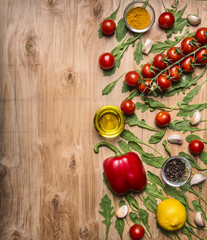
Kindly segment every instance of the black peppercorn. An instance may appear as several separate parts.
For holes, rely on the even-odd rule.
[[[181,179],[182,177],[185,173],[185,167],[186,169],[185,163],[180,160],[181,159],[175,158],[177,159],[174,159],[168,162],[165,167],[164,172],[165,175],[168,180],[173,182]]]

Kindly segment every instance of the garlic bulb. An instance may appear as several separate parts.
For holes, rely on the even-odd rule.
[[[206,177],[201,174],[195,174],[191,180],[190,182],[190,186],[196,185],[205,181],[206,179]]]
[[[205,226],[205,222],[202,216],[202,213],[201,212],[197,212],[194,218],[194,221],[197,226],[201,228],[204,228]]]
[[[194,26],[195,26],[201,23],[201,18],[195,15],[191,15],[191,14],[187,16],[187,19],[190,24]]]
[[[126,205],[124,205],[118,209],[115,213],[115,215],[119,218],[123,218],[127,215],[128,211],[128,206]]]
[[[183,142],[183,140],[181,136],[176,134],[169,136],[167,140],[169,140],[167,141],[174,144],[178,144],[181,145]]]
[[[153,43],[153,41],[149,38],[147,38],[144,43],[143,46],[142,53],[147,54],[145,55],[149,54],[150,51],[152,47]]]
[[[190,124],[194,126],[199,124],[201,120],[202,116],[201,117],[201,112],[199,110],[195,110],[193,115],[190,121]]]

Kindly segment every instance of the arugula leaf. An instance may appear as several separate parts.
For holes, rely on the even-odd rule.
[[[127,32],[128,32],[128,29],[125,24],[124,18],[121,18],[118,23],[116,29],[116,38],[119,43],[124,37],[125,37]]]
[[[147,129],[153,131],[159,132],[159,130],[152,127],[148,125],[143,121],[138,119],[137,115],[135,114],[131,114],[133,115],[126,116],[126,123],[130,126],[135,126],[135,125],[139,127]]]
[[[139,211],[139,205],[136,199],[129,193],[128,192],[126,196],[125,194],[125,200],[127,201],[129,205],[132,209],[132,210],[135,209],[137,211]]]
[[[196,139],[200,140],[205,143],[207,143],[207,141],[203,139],[197,135],[193,134],[188,135],[186,138],[186,140],[189,144],[192,140]]]
[[[207,164],[207,152],[204,151],[199,154],[199,158],[206,166]]]
[[[162,190],[157,188],[158,187],[154,184],[151,184],[147,183],[145,190],[145,192],[149,195],[153,196],[162,200],[165,200],[166,198],[163,194]]]
[[[115,222],[115,228],[117,231],[119,235],[121,240],[123,239],[123,234],[124,228],[125,222],[124,224],[124,219],[118,218],[117,218]]]
[[[151,196],[147,195],[149,196],[144,196],[143,199],[143,203],[144,205],[147,209],[155,214],[156,214],[157,206],[158,205],[157,202],[156,198],[152,196]]]
[[[119,205],[119,207],[121,207],[125,205],[126,205],[126,204],[125,200],[121,199],[123,200],[120,200]]]
[[[110,187],[105,175],[105,173],[103,173],[103,181],[109,191],[113,194],[113,192]]]
[[[131,212],[129,214],[130,219],[134,224],[138,224],[141,225],[141,221],[137,213]]]
[[[195,200],[193,200],[192,203],[193,207],[196,212],[202,212],[203,214],[203,216],[206,220],[206,215],[204,210],[202,206]]]
[[[189,231],[188,230],[185,225],[184,225],[181,230],[181,232],[187,236],[188,236],[189,240],[193,240],[191,235]]]
[[[136,102],[135,104],[135,108],[138,110],[141,110],[141,112],[144,112],[150,108],[149,106],[145,104],[140,102]]]
[[[173,239],[170,233],[159,226],[157,222],[157,228],[160,229],[160,230],[162,233],[164,235],[172,240],[173,240]]]
[[[128,144],[130,148],[139,153],[139,154],[143,154],[144,152],[141,146],[135,142],[131,142],[131,140]]]
[[[119,140],[118,143],[118,144],[120,148],[124,154],[131,151],[131,149],[128,144],[124,141],[123,140]]]
[[[130,92],[135,88],[130,86],[129,86],[124,79],[122,89],[122,93]]]
[[[168,126],[171,130],[176,131],[183,131],[183,133],[185,133],[189,131],[192,132],[204,130],[203,128],[196,128],[191,126],[190,124],[190,120],[184,118],[184,120],[176,120],[172,122],[170,122],[170,124]]]
[[[161,180],[158,176],[153,173],[149,171],[147,171],[147,176],[150,181],[156,185],[161,186],[159,187],[164,188],[164,186]]]
[[[206,107],[207,109],[207,103],[197,104],[190,104],[192,105],[187,104],[180,102],[182,103],[178,103],[180,108],[180,109],[176,116],[186,117],[188,116],[192,117],[194,110],[198,110],[201,111],[205,109]]]
[[[164,129],[164,130],[155,134],[150,137],[149,142],[151,144],[155,144],[161,141],[166,132],[167,128]]]
[[[108,17],[103,20],[110,19],[111,19],[115,21],[116,20],[116,16],[119,10],[120,6],[121,0],[119,0],[119,3],[117,9]],[[105,36],[101,29],[101,25],[100,23],[100,27],[98,31],[99,35],[99,38],[101,38]]]
[[[160,109],[158,110],[171,109],[171,107],[169,107],[166,105],[157,101],[152,98],[145,98],[144,100],[145,104],[146,104],[150,107],[156,109],[154,110]]]
[[[112,223],[111,220],[115,213],[114,214],[113,207],[111,205],[111,200],[107,194],[105,194],[102,199],[100,204],[98,205],[100,205],[100,209],[102,209],[98,212],[105,218],[103,219],[106,219],[101,222],[106,225],[106,233],[105,240],[107,240],[108,239],[109,229]]]
[[[138,66],[139,64],[143,59],[142,48],[143,48],[142,39],[142,38],[141,36],[140,39],[138,43],[134,52],[134,59],[136,62]]]
[[[146,228],[150,235],[151,237],[151,233],[150,228],[148,222],[149,215],[145,209],[140,209],[139,212],[139,216],[141,220],[141,221]]]
[[[167,144],[167,141],[165,139],[162,143],[162,144],[169,155],[171,158],[171,152]]]
[[[157,157],[150,153],[143,153],[145,154],[141,154],[142,161],[146,163],[147,165],[152,166],[156,168],[162,168],[162,166],[166,160],[168,158],[160,156]]]
[[[111,83],[106,86],[102,91],[102,95],[107,95],[112,92],[112,91],[115,87],[117,83],[125,74],[126,73],[123,74],[117,79]]]

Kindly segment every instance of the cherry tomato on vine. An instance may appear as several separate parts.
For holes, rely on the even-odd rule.
[[[142,74],[144,78],[151,78],[155,77],[156,73],[157,73],[157,69],[155,67],[152,63],[146,63],[148,64],[144,64],[142,68]]]
[[[197,40],[193,37],[187,37],[183,39],[181,43],[181,46],[183,50],[184,54],[188,54],[196,50],[197,49],[199,44],[198,44]]]
[[[178,82],[182,77],[182,71],[179,65],[175,65],[173,66],[169,69],[169,73],[170,79],[171,81]]]
[[[158,80],[158,84],[161,89],[161,90],[165,90],[169,88],[172,84],[172,82],[168,79],[166,74],[161,74],[160,76],[159,74]]]
[[[202,49],[197,52],[195,56],[196,62],[196,63],[203,64],[207,64],[207,49],[205,48]]]
[[[191,56],[188,57],[183,60],[182,59],[181,66],[182,70],[186,72],[190,72],[194,71],[195,67],[195,59]]]
[[[207,44],[207,28],[205,27],[201,27],[203,28],[199,28],[196,32],[195,37],[199,43],[203,45],[206,44]]]
[[[114,66],[115,62],[115,60],[114,56],[110,53],[103,53],[99,58],[99,64],[101,68],[106,69],[110,69]]]
[[[133,240],[138,240],[144,236],[145,232],[144,228],[140,225],[136,224],[134,224],[134,225],[130,227],[130,232],[129,230],[130,235]]]
[[[168,125],[170,123],[171,119],[171,115],[168,113],[170,112],[162,111],[156,114],[158,115],[155,116],[155,120],[156,124],[162,127],[164,127]]]
[[[122,102],[120,107],[124,114],[129,115],[133,113],[134,113],[135,109],[135,105],[133,101],[129,99],[127,99],[123,101]]]
[[[113,20],[109,19],[104,20],[101,24],[101,29],[104,34],[109,35],[113,34],[116,28],[116,24]]]
[[[136,86],[140,78],[140,76],[138,72],[134,71],[130,71],[125,75],[125,79],[126,83],[130,86]]]
[[[181,48],[177,47],[170,47],[172,48],[168,49],[167,54],[168,59],[172,62],[173,62],[173,63],[178,61],[179,60],[183,57],[183,52]]]
[[[138,90],[143,93],[149,93],[151,90],[151,86],[152,88],[153,82],[150,80],[152,79],[145,79],[143,84],[143,82],[140,82],[138,85]]]
[[[158,21],[160,26],[161,27],[165,29],[169,29],[170,28],[174,25],[175,19],[174,15],[170,12],[163,12],[159,17]]]
[[[204,149],[204,145],[202,141],[195,139],[193,140],[189,143],[189,149],[191,153],[197,155],[201,153]]]
[[[167,59],[165,54],[158,54],[156,55],[155,56],[153,62],[155,67],[161,70],[162,70],[167,67]]]

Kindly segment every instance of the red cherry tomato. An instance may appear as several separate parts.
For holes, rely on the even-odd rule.
[[[167,54],[168,59],[172,62],[174,63],[175,62],[179,60],[183,57],[183,52],[181,48],[175,47],[171,47],[173,48],[168,49]]]
[[[158,54],[156,55],[155,56],[153,62],[155,67],[161,70],[162,70],[167,67],[166,59],[167,61],[166,56],[165,54]]]
[[[109,35],[113,34],[116,28],[116,24],[113,20],[109,19],[104,20],[101,24],[101,29],[104,34]]]
[[[161,89],[161,90],[165,90],[169,88],[172,84],[172,82],[168,79],[166,74],[161,74],[160,76],[159,74],[158,80],[158,84]]]
[[[203,64],[207,64],[207,49],[205,48],[202,49],[197,52],[195,56],[196,62],[196,63]]]
[[[99,58],[99,64],[101,68],[106,69],[110,69],[114,66],[115,62],[115,60],[114,56],[110,53],[106,53],[102,54]]]
[[[195,37],[199,43],[203,45],[206,44],[207,44],[207,28],[205,27],[201,27],[203,28],[199,28],[196,32]]]
[[[170,80],[176,82],[178,82],[182,77],[182,71],[179,65],[175,65],[171,67],[169,71]]]
[[[155,116],[155,120],[156,124],[162,127],[163,127],[167,126],[170,122],[171,121],[171,117],[169,113],[170,112],[162,111],[156,114],[158,115]]]
[[[157,71],[155,67],[152,63],[146,63],[148,64],[144,64],[142,68],[142,74],[144,78],[152,78],[156,75]]]
[[[127,99],[123,101],[122,102],[120,107],[121,109],[124,113],[124,114],[129,115],[133,113],[134,113],[135,109],[135,105],[133,101],[129,99]]]
[[[140,225],[136,224],[135,223],[132,227],[131,225],[130,232],[129,230],[131,238],[134,240],[138,240],[144,236],[145,232],[144,228]]]
[[[134,71],[130,71],[125,75],[125,79],[126,83],[130,86],[136,86],[140,78],[140,76],[138,72]]]
[[[174,25],[175,19],[174,15],[172,13],[168,12],[163,12],[160,16],[158,20],[160,27],[165,28],[163,29],[168,29],[172,27]]]
[[[151,89],[153,82],[152,83],[151,79],[145,79],[143,84],[141,81],[138,85],[138,90],[141,92],[145,93],[149,93],[151,90]]]
[[[184,54],[188,54],[196,50],[197,49],[199,44],[198,44],[197,40],[193,37],[187,37],[183,39],[181,43],[181,46],[183,50]]]
[[[201,153],[204,149],[204,145],[202,141],[195,139],[196,140],[192,140],[189,144],[189,149],[191,153],[196,155]]]
[[[183,60],[182,59],[181,66],[182,70],[186,72],[190,72],[194,71],[195,67],[195,61],[193,57],[191,56],[188,57]]]

